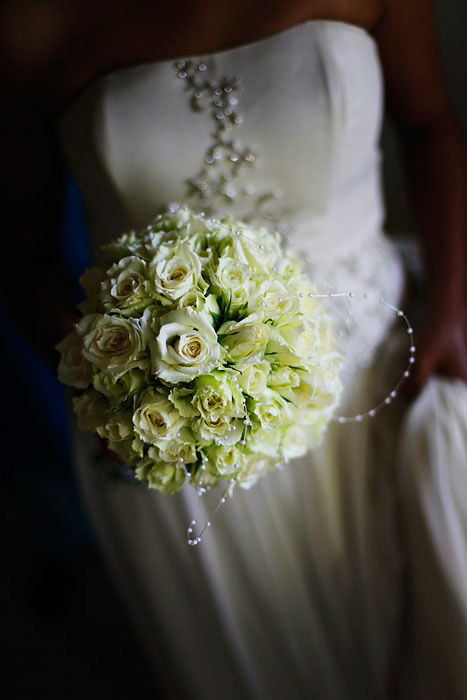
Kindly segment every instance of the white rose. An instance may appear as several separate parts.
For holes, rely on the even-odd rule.
[[[271,375],[268,379],[268,386],[277,388],[280,394],[282,388],[288,389],[297,387],[300,383],[300,378],[297,371],[286,365],[282,366],[276,365],[272,367]]]
[[[176,439],[165,443],[163,448],[150,448],[148,455],[156,454],[157,449],[157,459],[167,462],[174,462],[179,464],[189,464],[197,461],[196,448],[195,443],[186,442]]]
[[[298,310],[299,306],[298,298],[295,293],[291,292],[278,280],[264,280],[255,291],[251,294],[249,302],[249,312],[251,313],[261,308],[264,314],[265,318],[274,318],[279,315],[288,314],[296,314]]]
[[[217,335],[213,327],[210,315],[204,312],[197,312],[189,308],[171,312],[160,319],[160,329],[156,339],[151,344],[152,370],[157,376],[170,383],[188,382],[198,375],[206,373],[218,365],[223,352],[217,340]]]
[[[231,420],[226,416],[218,414],[214,414],[207,417],[201,417],[194,420],[191,426],[193,433],[201,445],[209,444],[214,441],[221,441],[223,445],[229,445],[236,444],[241,438],[243,427],[243,422],[236,420]]]
[[[243,306],[246,312],[248,305],[249,295],[248,286],[240,286],[235,289],[231,289],[230,304],[231,311],[237,313]]]
[[[145,372],[137,368],[121,374],[119,374],[114,371],[109,371],[103,370],[94,375],[93,382],[95,389],[105,395],[112,404],[124,401],[131,395],[142,389],[145,382]]]
[[[264,429],[260,426],[258,426],[249,433],[247,442],[248,450],[251,452],[275,458],[278,456],[281,436],[281,432],[280,428],[272,428]]]
[[[241,468],[242,462],[242,455],[240,450],[236,446],[232,445],[228,447],[220,446],[214,446],[209,448],[206,453],[209,461],[208,465],[211,472],[222,477],[231,476],[235,474]]]
[[[183,308],[190,307],[197,312],[204,311],[210,313],[214,318],[220,316],[220,310],[216,298],[213,294],[210,294],[205,297],[202,291],[198,289],[192,289],[179,298],[178,303],[178,308]]]
[[[178,308],[190,307],[197,311],[202,311],[205,306],[205,298],[203,293],[200,289],[193,288],[188,291],[181,296],[178,300]]]
[[[216,416],[220,414],[228,417],[242,416],[244,412],[243,401],[241,391],[236,387],[231,374],[228,372],[214,370],[208,375],[203,375],[197,378],[194,383],[195,392],[192,398],[192,404],[196,411],[205,418]]]
[[[286,253],[286,255],[281,255],[277,265],[277,271],[281,277],[285,278],[287,281],[299,278],[301,278],[303,274],[303,269],[302,262],[289,253]]]
[[[130,256],[121,259],[107,271],[107,279],[102,285],[101,299],[106,312],[116,308],[125,314],[130,314],[147,306],[151,301],[150,297],[151,285],[147,277],[147,262],[136,256]]]
[[[312,427],[309,423],[301,424],[297,422],[285,428],[283,437],[281,443],[281,450],[283,457],[287,460],[296,458],[304,455],[310,447],[310,434],[312,431]],[[304,422],[303,416],[298,419]]]
[[[301,456],[309,450],[318,446],[321,442],[324,431],[329,424],[333,409],[333,407],[328,408],[306,409],[301,411],[295,422],[287,427],[284,433],[281,445],[282,452],[285,458],[293,458]]]
[[[262,395],[265,392],[270,371],[270,364],[266,361],[244,367],[238,377],[238,382],[244,393],[254,397]]]
[[[266,346],[271,335],[271,331],[270,327],[262,322],[260,314],[252,314],[239,322],[233,321],[226,322],[219,328],[218,333],[222,344],[226,349],[228,353],[228,357],[232,362],[245,363],[256,363],[262,360],[265,352]]]
[[[268,389],[256,400],[248,399],[248,408],[260,423],[263,429],[267,430],[279,427],[282,421],[282,417],[288,414],[287,403],[273,390]]]
[[[313,408],[323,408],[334,407],[338,402],[342,388],[340,377],[340,365],[338,359],[333,367],[311,367],[308,372],[300,372],[301,380],[299,386],[293,390],[294,397],[293,401],[296,406],[300,408],[308,407]]]
[[[144,239],[139,232],[132,230],[123,234],[117,239],[102,247],[103,249],[111,259],[117,261],[123,257],[130,255],[139,255],[144,247]]]
[[[150,266],[150,279],[153,280],[156,292],[170,299],[175,301],[196,286],[200,279],[201,271],[201,263],[197,254],[193,251],[188,243],[177,241],[172,244],[162,244]]]
[[[250,272],[249,266],[241,262],[230,257],[220,257],[215,267],[209,267],[209,275],[213,285],[222,289],[236,289],[244,285],[249,280]]]
[[[245,489],[251,488],[261,476],[268,472],[275,464],[274,460],[272,458],[259,455],[249,455],[244,457],[244,464],[236,479],[240,486]]]
[[[101,286],[106,277],[105,270],[100,267],[95,266],[86,269],[79,280],[80,284],[85,291],[86,299],[76,306],[84,315],[89,314],[97,313],[103,310],[100,296]]]
[[[271,235],[264,229],[252,229],[239,222],[229,221],[225,218],[225,222],[230,224],[228,229],[220,229],[217,234],[219,250],[222,254],[227,254],[239,262],[248,266],[256,273],[269,274],[282,254],[279,244],[279,238]]]
[[[138,479],[147,483],[150,488],[154,488],[165,494],[172,494],[179,490],[183,485],[185,481],[185,471],[181,468],[171,463],[163,462],[155,462],[149,457],[145,457],[138,465],[135,470],[135,474]]]
[[[133,417],[133,422],[136,432],[144,442],[161,447],[163,447],[166,442],[175,439],[178,433],[185,422],[173,405],[164,394],[158,392],[152,388],[148,388],[139,399]]]
[[[145,342],[141,328],[137,320],[132,318],[126,319],[111,315],[94,315],[90,330],[84,335],[83,346],[83,355],[91,362],[101,368],[105,369],[118,368],[123,366],[127,369],[136,366],[144,359],[143,352],[145,348]]]
[[[113,442],[118,442],[129,438],[133,435],[132,414],[128,411],[109,411],[106,416],[106,419],[95,429],[99,436],[107,439]]]
[[[92,369],[91,365],[83,355],[83,337],[93,320],[93,316],[87,316],[82,319],[72,332],[59,342],[56,348],[60,353],[61,356],[58,368],[58,377],[61,382],[79,389],[87,388],[92,380]]]
[[[285,365],[301,366],[308,360],[308,353],[301,338],[306,331],[305,320],[297,316],[292,316],[289,318],[281,316],[276,324],[271,330],[271,337],[267,347],[267,353],[272,362]]]

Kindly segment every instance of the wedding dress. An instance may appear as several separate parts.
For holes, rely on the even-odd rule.
[[[77,436],[76,455],[81,484],[105,555],[157,671],[175,697],[190,699],[267,700],[310,698],[342,700],[349,698],[467,698],[467,677],[464,664],[467,648],[467,391],[462,383],[432,378],[411,408],[399,397],[375,418],[348,425],[332,424],[320,450],[264,477],[250,490],[236,489],[197,548],[186,546],[185,528],[199,507],[198,522],[210,517],[213,503],[186,489],[172,497],[98,474],[93,466],[95,440],[89,435]],[[245,189],[224,206],[237,217],[256,193],[273,193],[265,198],[290,226],[288,245],[309,261],[314,280],[349,290],[360,300],[352,305],[352,331],[344,379],[343,414],[363,412],[388,394],[409,357],[406,328],[379,300],[405,306],[405,269],[399,250],[382,232],[384,212],[381,196],[379,139],[383,98],[380,66],[375,42],[363,28],[335,21],[310,21],[257,42],[197,58],[193,64],[211,80],[237,78],[242,123],[235,126],[235,137],[257,157],[241,182]],[[65,150],[82,190],[97,258],[100,246],[127,229],[142,227],[173,201],[187,202],[186,180],[197,174],[212,140],[212,114],[192,109],[193,96],[183,79],[183,64],[166,61],[121,69],[94,82],[62,117],[61,130]]]

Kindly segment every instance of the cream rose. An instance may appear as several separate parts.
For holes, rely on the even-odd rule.
[[[221,446],[214,446],[208,449],[207,454],[209,461],[210,472],[224,477],[234,475],[241,468],[243,461],[242,451],[234,445],[233,445],[228,448]]]
[[[201,263],[198,256],[187,243],[177,241],[172,244],[162,244],[150,266],[150,277],[154,282],[156,292],[170,299],[175,301],[197,286],[201,273]]]
[[[297,458],[304,455],[310,447],[310,442],[314,442],[309,438],[313,433],[313,425],[304,422],[304,424],[295,423],[286,427],[284,430],[284,434],[281,443],[281,449],[283,456],[286,460]]]
[[[142,440],[150,444],[162,447],[169,441],[175,439],[176,435],[184,425],[185,421],[173,405],[164,394],[160,393],[152,388],[148,388],[142,395],[137,403],[133,417],[133,422],[135,430]]]
[[[228,353],[228,359],[236,363],[257,363],[263,359],[267,344],[271,334],[271,330],[269,326],[263,323],[261,315],[253,314],[238,322],[234,321],[226,322],[219,328],[218,333],[222,344],[226,349]]]
[[[148,279],[147,262],[136,256],[129,256],[122,259],[113,265],[107,272],[107,279],[102,285],[101,299],[106,312],[118,308],[122,314],[127,315],[142,309],[151,302],[150,294],[152,286]]]
[[[281,436],[281,428],[274,428],[264,429],[260,426],[255,427],[249,435],[248,444],[248,450],[251,452],[271,457],[277,459],[279,451]]]
[[[149,457],[141,462],[136,468],[135,473],[138,479],[146,482],[150,488],[154,488],[165,494],[172,494],[179,490],[183,485],[185,481],[185,472],[182,468],[170,463],[164,462],[155,462]]]
[[[58,368],[58,377],[61,382],[79,389],[84,389],[88,387],[92,380],[92,368],[90,363],[83,355],[83,336],[89,326],[92,322],[92,317],[85,317],[77,327],[59,343],[56,347],[61,356]]]
[[[79,280],[80,284],[84,290],[86,295],[86,299],[76,306],[84,314],[92,314],[102,311],[102,304],[100,296],[102,285],[106,277],[105,271],[101,268],[96,266],[86,269]]]
[[[251,488],[256,483],[260,477],[266,473],[275,465],[275,461],[272,458],[254,454],[252,455],[245,456],[243,465],[241,470],[237,476],[237,481],[242,488],[247,489]]]
[[[244,393],[253,396],[260,396],[266,389],[270,371],[270,364],[266,361],[244,367],[238,377],[238,382]]]
[[[243,422],[236,420],[230,420],[227,416],[220,414],[214,414],[207,417],[201,417],[193,421],[191,426],[193,433],[197,439],[199,444],[205,445],[217,440],[226,445],[236,444],[241,438],[243,427]]]
[[[192,404],[199,414],[205,418],[209,418],[221,414],[227,417],[243,416],[244,409],[241,391],[236,387],[231,374],[223,371],[214,371],[209,375],[203,375],[197,378],[194,383],[195,391],[192,400]]]
[[[113,442],[117,442],[125,440],[131,437],[133,433],[132,416],[131,412],[127,411],[109,411],[104,422],[96,428],[96,432],[102,437],[107,439]]]
[[[159,377],[169,383],[188,382],[198,375],[207,373],[219,364],[223,351],[217,340],[217,335],[213,327],[211,316],[204,312],[197,312],[189,308],[171,312],[160,319],[160,329],[156,339],[151,345],[152,371]]]
[[[248,399],[248,407],[251,411],[253,415],[259,422],[264,430],[268,430],[276,428],[280,426],[282,420],[282,416],[288,413],[286,402],[273,390],[267,389],[256,401]]]
[[[134,369],[119,375],[114,371],[109,371],[103,370],[94,375],[93,382],[95,389],[105,395],[109,400],[111,404],[123,402],[131,395],[142,389],[145,382],[145,372],[141,369]]]
[[[263,311],[265,318],[274,318],[280,315],[289,314],[295,314],[299,306],[297,296],[288,290],[279,280],[266,280],[260,284],[258,288],[250,295],[249,308],[250,313],[260,309]]]
[[[96,315],[93,319],[90,329],[84,337],[83,342],[83,354],[86,359],[101,368],[106,369],[117,368],[123,366],[127,369],[136,366],[144,359],[143,354],[145,343],[141,327],[137,319],[130,318],[126,319],[111,315]]]
[[[243,286],[248,282],[250,274],[249,267],[245,264],[238,261],[230,257],[220,257],[216,267],[210,267],[209,272],[210,278],[213,285],[222,289],[236,289]]]
[[[190,464],[197,461],[196,448],[195,444],[192,442],[183,442],[179,440],[173,440],[168,442],[164,445],[164,449],[160,448],[158,449],[158,459],[167,462],[174,462],[186,464]]]

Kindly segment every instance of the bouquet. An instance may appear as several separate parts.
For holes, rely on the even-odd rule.
[[[315,288],[303,271],[301,262],[283,250],[278,236],[229,218],[211,219],[184,208],[158,216],[144,231],[127,233],[105,248],[109,266],[88,269],[81,279],[87,298],[79,307],[84,315],[71,333],[57,347],[60,352],[59,379],[82,392],[72,400],[80,428],[97,432],[133,471],[136,478],[165,493],[174,494],[187,480],[198,488],[206,488],[225,478],[247,488],[272,467],[299,456],[318,445],[337,404],[341,388],[339,374],[341,361],[328,315]]]

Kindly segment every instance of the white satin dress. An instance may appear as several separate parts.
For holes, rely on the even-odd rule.
[[[92,465],[94,442],[91,436],[77,437],[76,452],[80,482],[106,558],[143,639],[156,673],[164,677],[169,696],[189,700],[300,700],[467,698],[467,390],[462,383],[432,378],[412,407],[399,399],[373,419],[357,424],[331,426],[320,450],[264,477],[249,491],[238,490],[221,509],[199,547],[187,547],[184,529],[198,506],[198,496],[187,488],[173,497],[97,475]],[[259,192],[274,191],[291,227],[289,245],[309,260],[315,279],[368,297],[353,305],[356,329],[348,356],[342,412],[361,412],[379,401],[392,388],[407,360],[407,335],[404,327],[378,300],[404,305],[404,266],[399,252],[382,231],[384,212],[381,194],[379,141],[382,113],[382,79],[376,43],[364,29],[337,21],[310,21],[260,41],[202,57],[208,78],[237,77],[242,87],[238,94],[243,119],[234,136],[258,153],[255,168],[248,170],[248,185]],[[131,227],[142,227],[172,201],[186,201],[186,180],[198,171],[212,136],[211,115],[192,111],[189,95],[170,60],[119,70],[95,82],[65,113],[60,124],[64,147],[82,190],[95,249]],[[234,200],[229,209],[240,216],[246,195]],[[208,517],[213,504],[202,502],[198,522]]]

